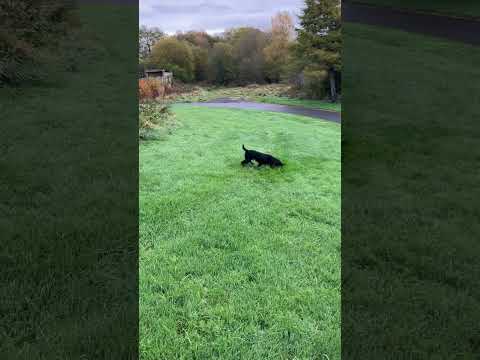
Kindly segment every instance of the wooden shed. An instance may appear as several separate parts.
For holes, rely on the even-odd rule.
[[[145,71],[145,77],[148,78],[156,78],[160,79],[162,83],[169,85],[172,85],[173,81],[173,73],[167,71],[163,69],[148,69],[146,70]]]

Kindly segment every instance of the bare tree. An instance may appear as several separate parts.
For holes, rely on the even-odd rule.
[[[295,30],[294,21],[290,13],[286,11],[282,12],[278,12],[271,20],[272,24],[272,36],[276,39],[280,39],[286,42],[289,42],[295,39]]]
[[[158,27],[154,27],[150,28],[144,25],[139,28],[139,58],[144,61],[150,54],[154,45],[159,39],[165,35]]]

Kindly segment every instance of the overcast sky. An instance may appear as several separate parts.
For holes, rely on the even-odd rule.
[[[231,27],[250,26],[264,29],[269,27],[271,18],[277,11],[288,11],[295,15],[300,15],[305,0],[196,0],[139,0],[140,8],[140,25],[156,26],[168,33],[175,33],[176,31],[203,30],[210,33],[221,32]]]

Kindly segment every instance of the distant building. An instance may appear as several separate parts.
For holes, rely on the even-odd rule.
[[[148,78],[157,78],[161,80],[164,84],[172,85],[173,81],[173,73],[171,72],[167,72],[166,70],[162,69],[149,69],[145,70],[145,77]]]

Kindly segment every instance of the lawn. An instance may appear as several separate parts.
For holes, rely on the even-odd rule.
[[[266,103],[286,105],[294,106],[298,106],[307,108],[329,110],[334,111],[341,112],[341,103],[332,103],[327,101],[317,100],[303,99],[283,97],[268,96],[261,98],[254,99],[256,101]]]
[[[421,1],[415,0],[353,0],[352,2],[362,3],[408,9],[433,13],[443,14],[451,16],[457,16],[476,17],[480,18],[480,1],[464,0],[425,0]]]
[[[81,39],[87,43],[78,56],[78,71],[65,73],[58,69],[47,84],[14,88],[0,87],[0,110],[2,123],[0,195],[1,263],[0,282],[3,290],[0,299],[0,353],[4,359],[92,359],[107,356],[118,359],[133,358],[137,347],[137,235],[137,169],[138,165],[136,64],[137,44],[136,32],[138,15],[135,8],[112,6],[85,6],[80,9],[80,18],[87,32]]]
[[[174,105],[178,125],[174,132],[161,140],[141,142],[140,151],[140,345],[142,359],[320,359],[324,353],[331,359],[340,359],[340,125],[293,115],[242,110],[200,108],[187,105]],[[286,162],[286,167],[278,170],[239,166],[243,158],[242,143],[248,147],[272,153]]]
[[[348,359],[427,359],[478,359],[480,340],[478,329],[480,298],[478,283],[480,272],[478,235],[480,231],[478,206],[480,153],[478,149],[480,105],[480,48],[401,31],[347,23],[344,28],[345,60],[344,84],[347,89],[343,100],[347,107],[343,120],[342,137],[342,229],[342,331],[344,357]]]
[[[182,94],[177,94],[173,95],[171,100],[178,102],[201,102],[208,101],[220,98],[227,98],[234,99],[257,102],[298,106],[316,109],[322,109],[336,111],[341,111],[341,102],[333,103],[327,100],[302,99],[291,96],[291,90],[289,85],[281,84],[272,84],[268,85],[252,85],[241,87],[205,87],[195,86],[188,91]]]

